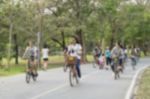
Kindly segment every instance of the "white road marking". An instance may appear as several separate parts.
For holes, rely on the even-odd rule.
[[[125,97],[125,99],[131,99],[131,98],[133,91],[134,87],[136,83],[137,78],[140,72],[147,68],[149,66],[144,66],[144,67],[139,69],[134,76],[130,86],[129,87]]]
[[[68,84],[64,84],[62,85],[61,85],[53,89],[48,90],[38,95],[31,98],[29,99],[37,99],[41,97],[56,91],[65,87],[69,85]],[[99,72],[100,71],[95,71],[82,77],[81,80],[85,79],[90,76]]]

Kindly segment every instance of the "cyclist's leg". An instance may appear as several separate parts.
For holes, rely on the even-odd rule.
[[[48,58],[44,58],[43,61],[43,69],[46,70],[47,70],[48,64]],[[37,63],[38,65],[38,61],[37,59]]]
[[[31,70],[34,77],[37,73],[36,70],[36,60],[34,56],[31,56],[30,62],[31,66]]]
[[[27,63],[26,72],[29,73],[33,72],[32,71],[32,69],[31,66],[32,68],[31,62],[30,58],[29,60],[28,58]]]
[[[64,65],[63,68],[65,73],[67,70],[67,64],[68,66],[67,61],[67,56],[64,56]]]
[[[38,68],[38,59],[35,59],[34,64],[34,72],[35,76],[38,76],[37,70]]]
[[[107,57],[106,60],[106,64],[108,67],[109,63],[109,57]]]
[[[79,78],[81,78],[81,74],[80,67],[80,59],[77,59],[76,62],[76,68],[78,75]]]
[[[122,71],[123,67],[123,60],[124,59],[120,58],[118,60],[118,69]]]

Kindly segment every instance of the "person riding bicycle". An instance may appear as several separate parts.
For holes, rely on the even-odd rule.
[[[120,60],[121,54],[121,49],[119,43],[116,43],[115,47],[112,49],[111,54],[111,60],[112,58],[111,67],[114,72],[114,65],[113,67],[115,61],[118,65],[117,68],[118,68],[120,62],[119,58]],[[121,68],[121,67],[120,66],[120,68]]]
[[[75,52],[75,43],[72,41],[67,47],[65,50],[65,63],[66,61],[65,65],[66,67],[64,68],[66,69],[67,66],[70,65],[74,65],[76,61],[76,56],[77,56]],[[65,70],[65,71],[66,71],[67,70]]]
[[[137,63],[138,62],[141,55],[140,54],[141,52],[139,47],[137,47],[135,48],[136,58]]]
[[[75,65],[77,70],[78,76],[80,79],[81,77],[81,72],[80,68],[81,58],[82,52],[82,48],[81,44],[78,43],[77,40],[73,39],[73,40],[70,45],[69,45],[67,49],[67,53],[68,55],[73,57],[74,59],[75,57]]]
[[[37,55],[36,57],[37,54],[34,52],[37,51],[35,47],[33,45],[31,41],[27,44],[27,46],[25,50],[25,54],[24,52],[23,58],[27,59],[27,72],[31,71],[33,74],[33,76],[38,76],[37,69],[37,65],[36,67],[37,63],[36,65],[36,59]]]
[[[137,59],[137,53],[135,49],[135,47],[132,47],[131,49],[130,56],[132,64],[132,65],[136,65],[137,61],[136,57]]]
[[[97,47],[95,47],[93,51],[93,53],[94,61],[97,62],[95,63],[99,65],[99,59],[101,55],[100,49]]]

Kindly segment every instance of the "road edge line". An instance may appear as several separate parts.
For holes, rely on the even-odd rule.
[[[37,99],[48,94],[56,91],[68,85],[68,83],[64,83],[66,84],[63,84],[57,87],[46,91],[40,94],[30,98],[31,99]],[[94,74],[98,73],[98,71],[94,71],[86,75],[84,75],[81,79],[81,80],[85,79],[90,76]]]
[[[131,83],[126,94],[125,99],[132,99],[132,97],[135,85],[136,85],[136,82],[140,73],[149,67],[150,66],[145,66],[143,67],[137,71],[133,78]]]

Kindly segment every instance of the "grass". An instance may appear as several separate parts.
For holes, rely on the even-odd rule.
[[[0,77],[3,76],[11,76],[16,75],[22,73],[24,73],[26,70],[26,65],[24,64],[20,64],[18,65],[10,65],[12,66],[8,69],[2,68],[0,70]],[[55,64],[57,63],[53,64],[50,64],[48,67],[48,69],[56,68],[64,66],[63,65],[59,63]],[[41,70],[41,68],[38,69]]]
[[[26,61],[20,58],[19,59],[20,64],[18,65],[13,64],[15,63],[15,61],[13,58],[10,63],[11,65],[9,69],[9,70],[4,69],[6,68],[0,68],[0,77],[3,76],[10,76],[22,73],[24,73],[26,68]],[[48,68],[50,69],[60,67],[62,67],[64,62],[64,58],[63,55],[59,56],[61,55],[57,55],[53,56],[50,56],[49,59],[50,64],[49,64]],[[93,59],[92,55],[87,55],[87,58],[90,63]],[[2,62],[5,67],[7,64],[7,60],[5,59],[3,59],[3,62]]]
[[[145,71],[142,75],[142,78],[140,79],[140,83],[138,88],[136,98],[134,99],[150,99],[150,68],[149,68],[146,70]]]
[[[10,62],[10,68],[9,69],[5,69],[5,66],[7,66],[7,60],[5,59],[3,59],[2,64],[3,64],[3,68],[0,67],[0,77],[3,76],[10,76],[22,73],[24,73],[26,69],[26,60],[24,60],[20,58],[19,59],[19,63],[21,64],[17,65],[13,63],[15,63],[15,61],[13,58]],[[64,60],[63,56],[56,55],[54,56],[49,57],[49,61],[50,63],[48,67],[49,69],[56,68],[62,66],[62,65],[64,61]]]
[[[0,76],[9,76],[19,74],[24,72],[25,70],[25,65],[21,64],[23,65],[12,65],[9,69],[1,68],[0,71]]]

